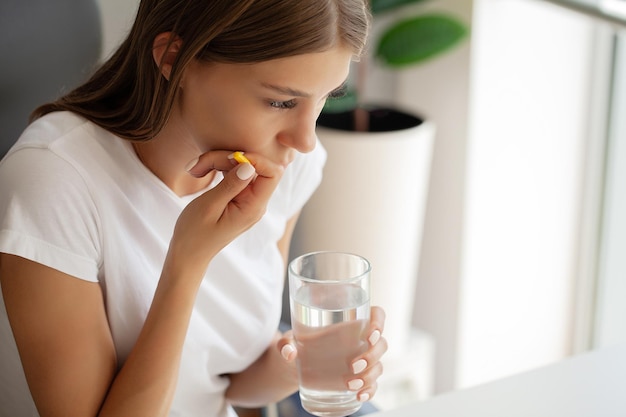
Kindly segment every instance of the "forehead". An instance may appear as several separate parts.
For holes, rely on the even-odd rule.
[[[353,55],[350,49],[337,47],[327,51],[314,53],[304,54],[249,64],[237,64],[215,63],[205,66],[204,73],[217,83],[237,83],[243,85],[264,87],[269,85],[283,87],[289,90],[311,96],[326,95],[330,91],[342,84],[347,77]]]

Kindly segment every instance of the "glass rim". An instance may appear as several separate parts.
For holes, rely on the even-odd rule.
[[[338,284],[343,284],[360,281],[371,272],[371,265],[368,259],[360,255],[354,253],[341,251],[315,251],[313,252],[305,253],[296,257],[289,262],[288,271],[290,278],[293,276],[304,282],[311,283]],[[331,255],[341,255],[356,259],[363,263],[364,267],[362,271],[353,276],[347,277],[344,279],[325,279],[323,280],[305,276],[294,270],[295,263],[300,263],[305,258],[310,258],[322,255],[320,256]]]

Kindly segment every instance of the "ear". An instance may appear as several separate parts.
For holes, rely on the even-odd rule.
[[[160,69],[163,76],[168,80],[170,79],[171,71],[176,57],[182,46],[182,39],[173,33],[171,32],[165,32],[156,36],[153,43],[153,57],[156,64]]]

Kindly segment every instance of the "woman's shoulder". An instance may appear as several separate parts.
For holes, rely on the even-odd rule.
[[[23,132],[14,145],[9,151],[7,155],[25,148],[50,148],[68,136],[69,134],[77,129],[88,126],[92,123],[77,114],[68,111],[52,112],[41,117],[32,122]]]
[[[113,166],[110,161],[118,161],[128,152],[124,146],[123,140],[81,116],[68,111],[50,113],[34,121],[28,126],[14,145],[0,163],[0,174],[4,175],[8,171],[14,174],[20,173],[25,174],[28,169],[41,177],[53,176],[57,179],[68,174],[86,177],[92,174],[98,177],[103,176],[102,166]]]
[[[114,150],[121,145],[105,135],[112,135],[85,119],[70,112],[55,112],[42,117],[33,122],[23,133],[17,142],[0,162],[0,192],[14,201],[21,201],[25,204],[36,204],[44,210],[59,206],[59,200],[64,200],[71,204],[77,204],[77,201],[90,201],[104,179],[114,174],[109,171],[116,171],[118,167],[110,162],[120,159]]]

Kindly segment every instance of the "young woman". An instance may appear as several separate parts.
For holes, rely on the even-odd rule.
[[[280,399],[297,390],[294,343],[289,335],[277,334],[288,246],[298,212],[319,183],[325,155],[314,134],[315,121],[326,99],[342,88],[350,63],[362,50],[368,23],[366,0],[142,0],[130,36],[90,80],[61,99],[35,110],[34,120],[0,164],[0,279],[3,295],[0,308],[0,416],[233,416],[232,406],[260,406]],[[373,307],[369,351],[353,360],[354,375],[345,382],[364,402],[374,395],[387,342],[381,337],[385,313]],[[242,150],[251,162],[238,165],[229,155]]]

